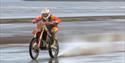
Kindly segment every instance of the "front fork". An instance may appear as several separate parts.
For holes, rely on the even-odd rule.
[[[38,40],[38,47],[40,48],[42,42],[41,42],[44,30],[44,27],[43,29]]]
[[[39,49],[41,45],[41,41],[44,30],[44,27],[41,33],[39,38],[38,39],[38,43],[37,44]],[[37,38],[37,33],[35,33],[34,38]]]

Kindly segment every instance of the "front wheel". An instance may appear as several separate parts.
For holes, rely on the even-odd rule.
[[[53,42],[49,42],[49,54],[51,58],[54,58],[58,56],[59,50],[59,45],[57,40],[55,40],[57,39],[53,40]]]
[[[37,43],[37,39],[33,38],[30,43],[29,48],[29,52],[30,56],[33,60],[37,59],[37,58],[39,54],[39,49]]]

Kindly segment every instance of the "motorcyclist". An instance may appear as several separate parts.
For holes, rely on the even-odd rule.
[[[45,24],[52,35],[53,39],[54,38],[56,37],[57,40],[56,33],[57,35],[58,29],[58,24],[61,23],[61,19],[51,14],[50,10],[47,8],[46,8],[41,11],[41,15],[39,16],[38,16],[32,20],[32,22],[37,24],[37,28],[32,31],[33,34],[35,34],[36,32],[39,36],[39,34],[41,30],[41,28],[40,30],[38,25],[40,24],[40,21],[43,21],[44,23]],[[38,33],[37,33],[37,32],[38,32]]]

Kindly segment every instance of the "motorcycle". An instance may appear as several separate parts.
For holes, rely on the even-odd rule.
[[[29,45],[29,52],[30,56],[33,60],[37,59],[39,55],[39,51],[42,50],[48,50],[49,54],[51,58],[56,58],[58,55],[59,51],[59,47],[58,40],[53,37],[51,32],[49,31],[47,27],[44,23],[45,22],[41,21],[40,28],[41,28],[41,32],[39,33],[40,32],[35,33]],[[51,46],[55,45],[54,46],[54,47]]]

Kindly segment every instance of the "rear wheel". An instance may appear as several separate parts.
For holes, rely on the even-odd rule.
[[[59,50],[59,45],[57,40],[55,38],[53,41],[49,42],[49,47],[48,45],[49,49],[49,54],[51,58],[54,58],[58,56]],[[52,46],[53,46],[53,47],[52,48]]]
[[[37,39],[33,38],[30,43],[29,48],[29,52],[30,56],[33,60],[37,59],[37,58],[39,54],[39,49],[37,44],[37,42],[38,44]]]

